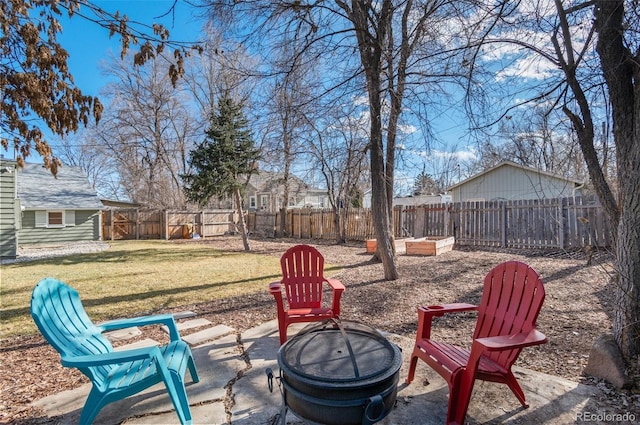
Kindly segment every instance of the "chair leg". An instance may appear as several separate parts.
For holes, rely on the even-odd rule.
[[[449,397],[447,417],[447,425],[463,425],[465,421],[467,411],[474,382],[474,378],[472,377],[470,382],[466,382],[460,369],[450,377],[449,388]]]
[[[279,333],[280,345],[282,345],[286,342],[287,338],[287,333],[288,323],[287,323],[283,321],[279,321]]]
[[[521,404],[524,408],[528,408],[529,406],[525,399],[525,395],[521,387],[517,381],[515,377],[510,370],[509,373],[506,377],[505,383],[507,384]]]
[[[415,371],[417,366],[418,357],[416,354],[412,354],[409,367],[408,373],[405,383],[410,384],[413,380],[415,375]]]
[[[191,425],[192,421],[190,409],[187,398],[183,380],[178,374],[163,367],[159,366],[161,375],[173,405],[175,409],[181,424],[184,425]]]
[[[93,385],[91,390],[83,408],[81,414],[79,421],[79,425],[90,425],[98,414],[100,410],[104,407],[104,394],[97,390]]]
[[[172,400],[179,418],[182,424],[192,424],[192,418],[189,403],[187,398],[186,391],[183,378],[176,373],[172,371],[171,375],[176,392],[178,400]]]
[[[200,381],[193,357],[193,355],[190,355],[188,359],[188,367],[192,381],[192,382],[197,383]]]

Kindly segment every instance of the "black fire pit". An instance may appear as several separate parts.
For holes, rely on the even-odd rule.
[[[280,420],[283,425],[288,408],[299,416],[313,422],[329,425],[370,425],[385,418],[396,403],[397,387],[402,358],[400,349],[385,338],[375,329],[361,323],[332,320],[309,325],[281,346],[277,354],[283,403]]]

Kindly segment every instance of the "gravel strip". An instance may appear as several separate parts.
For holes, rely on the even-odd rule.
[[[47,258],[51,258],[79,254],[99,252],[107,249],[111,246],[109,244],[101,241],[87,241],[83,242],[78,242],[54,244],[26,246],[22,246],[18,248],[18,256],[14,259],[1,259],[0,264],[9,264],[37,260]]]

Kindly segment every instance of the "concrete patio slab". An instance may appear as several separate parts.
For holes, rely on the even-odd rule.
[[[224,335],[213,341],[192,347],[200,379],[199,383],[192,383],[190,377],[186,376],[187,388],[194,424],[230,424],[245,425],[278,423],[283,400],[275,379],[273,392],[269,392],[266,371],[270,367],[278,377],[277,351],[279,347],[277,325],[274,320],[242,333],[239,342],[236,333]],[[556,377],[520,368],[514,368],[531,408],[523,409],[508,388],[502,385],[477,381],[468,411],[467,424],[574,424],[581,415],[598,413],[589,409],[589,398],[601,390]],[[432,425],[445,423],[449,389],[444,381],[424,363],[418,363],[415,379],[411,385],[404,384],[414,340],[394,335],[386,336],[402,349],[404,362],[401,369],[396,406],[379,425]],[[141,394],[107,405],[97,417],[95,424],[176,424],[178,420],[168,396],[162,385],[158,385]],[[39,400],[33,404],[44,409],[50,417],[57,416],[58,424],[76,424],[89,390],[89,385],[71,391],[67,391]],[[286,415],[286,424],[299,425],[307,423],[289,411]],[[292,328],[291,335],[298,331]]]
[[[202,318],[193,319],[175,323],[177,328],[180,331],[191,329],[208,325],[213,325],[209,320]],[[170,333],[168,327],[163,326],[161,327],[166,333]]]
[[[225,325],[217,325],[186,336],[182,338],[186,342],[193,346],[201,344],[207,341],[211,341],[216,339],[224,335],[227,335],[235,331],[231,328]]]

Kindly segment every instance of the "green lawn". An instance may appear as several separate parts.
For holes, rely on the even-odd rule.
[[[281,276],[279,261],[277,257],[248,253],[219,251],[201,244],[177,243],[162,241],[122,241],[110,243],[112,247],[103,252],[3,265],[0,270],[0,338],[37,333],[37,329],[30,316],[29,306],[32,289],[43,277],[54,277],[66,282],[77,290],[90,317],[95,321],[153,313],[160,309],[266,290],[267,284]]]

